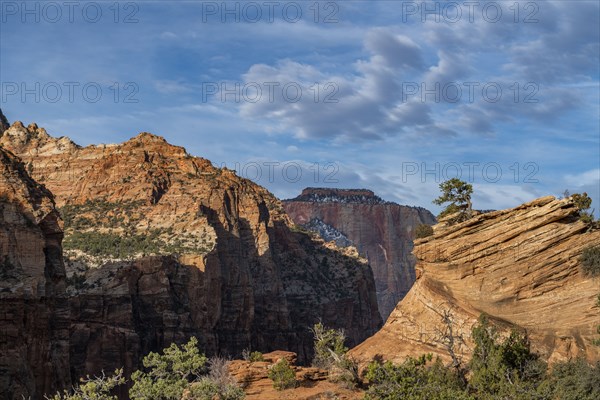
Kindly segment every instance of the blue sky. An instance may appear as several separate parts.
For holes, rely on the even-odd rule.
[[[264,186],[281,198],[294,197],[305,186],[356,187],[372,189],[385,199],[440,211],[430,201],[437,196],[440,181],[457,176],[475,185],[474,206],[481,209],[509,208],[543,195],[587,191],[600,211],[600,10],[598,1],[508,1],[493,2],[401,1],[281,1],[206,2],[198,1],[71,2],[0,1],[0,107],[11,121],[35,122],[56,136],[68,136],[81,145],[124,141],[142,131],[158,134],[219,166],[225,165]]]

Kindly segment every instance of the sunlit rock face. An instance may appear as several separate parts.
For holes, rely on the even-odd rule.
[[[54,193],[65,224],[64,252],[71,314],[70,337],[70,369],[72,378],[124,366],[126,374],[139,367],[143,355],[196,335],[205,353],[238,356],[245,349],[264,351],[283,349],[296,352],[300,363],[309,362],[313,349],[310,327],[320,320],[328,326],[344,329],[351,345],[356,345],[377,331],[383,324],[378,310],[373,274],[365,259],[352,247],[341,249],[317,237],[295,229],[279,201],[265,189],[227,169],[214,168],[209,160],[191,156],[181,147],[171,145],[161,137],[144,132],[121,144],[81,147],[65,137],[55,138],[33,123],[28,126],[16,121],[0,138],[0,144],[21,157],[24,170]]]
[[[283,202],[284,208],[295,223],[317,232],[326,240],[334,240],[338,245],[351,244],[357,247],[360,253],[367,258],[372,268],[375,279],[379,309],[385,321],[398,302],[404,297],[415,281],[415,258],[411,253],[413,246],[414,229],[420,224],[435,224],[435,217],[424,208],[405,206],[383,200],[369,190],[361,189],[306,188],[298,197]]]
[[[466,339],[465,345],[459,349],[468,361],[472,353],[471,329],[482,312],[488,314],[491,320],[506,332],[515,325],[527,331],[534,349],[545,359],[553,362],[581,356],[591,361],[600,360],[600,348],[591,342],[598,338],[597,327],[600,323],[600,310],[595,302],[600,291],[600,280],[586,275],[582,270],[580,259],[584,247],[600,245],[600,230],[589,231],[587,225],[578,219],[578,210],[570,199],[557,200],[552,196],[541,198],[512,209],[491,212],[478,215],[460,224],[452,225],[442,222],[434,227],[433,236],[415,241],[414,253],[417,258],[417,282],[391,314],[382,330],[352,351],[352,355],[364,362],[378,356],[395,361],[402,361],[407,355],[416,356],[427,353],[433,353],[447,359],[448,354],[439,337],[447,325],[442,324],[442,314],[449,311],[452,315],[454,333]]]

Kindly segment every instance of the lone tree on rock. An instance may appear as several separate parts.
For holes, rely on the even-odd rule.
[[[466,220],[472,216],[472,208],[471,195],[473,192],[473,186],[457,178],[453,178],[444,182],[439,185],[442,195],[433,201],[434,204],[439,205],[446,203],[451,203],[437,216],[440,218],[450,214],[459,213],[458,221]]]

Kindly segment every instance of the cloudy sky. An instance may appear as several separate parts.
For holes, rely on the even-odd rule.
[[[151,1],[112,2],[0,1],[0,106],[10,121],[36,122],[54,136],[68,136],[80,144],[122,142],[142,131],[158,134],[219,166],[224,165],[265,186],[281,198],[293,197],[305,186],[319,186],[372,189],[385,199],[440,211],[430,201],[437,196],[439,182],[456,176],[475,185],[474,206],[480,209],[508,208],[544,195],[586,191],[593,197],[596,210],[600,210],[600,60],[599,3],[595,1],[425,1],[259,1],[255,2]]]

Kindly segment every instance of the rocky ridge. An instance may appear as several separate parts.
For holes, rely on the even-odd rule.
[[[410,289],[415,280],[415,259],[411,253],[415,227],[421,223],[430,224],[435,223],[435,217],[424,208],[404,206],[382,200],[370,190],[358,189],[306,188],[299,197],[283,201],[284,209],[296,224],[318,232],[326,240],[335,240],[339,244],[344,244],[344,239],[358,248],[360,253],[366,257],[373,270],[377,291],[378,307],[385,320],[396,305]]]
[[[434,353],[447,360],[450,356],[439,337],[447,325],[441,323],[443,313],[448,311],[452,315],[454,331],[465,340],[465,345],[457,349],[467,360],[470,356],[473,346],[470,336],[472,327],[481,313],[486,313],[502,330],[517,326],[528,332],[534,350],[551,362],[581,356],[591,361],[600,359],[600,349],[590,343],[597,337],[596,327],[600,324],[600,310],[595,302],[600,290],[600,279],[587,276],[581,271],[580,256],[585,246],[600,245],[600,230],[588,231],[588,226],[577,219],[578,210],[570,199],[557,200],[549,195],[512,209],[481,214],[457,225],[437,224],[433,236],[415,241],[414,253],[417,257],[417,281],[405,298],[399,303],[379,332],[351,351],[352,355],[364,363],[378,356],[399,362],[408,355],[417,356],[426,353]]]
[[[296,230],[276,198],[263,188],[229,170],[216,168],[207,160],[189,155],[183,148],[171,145],[163,138],[145,132],[121,144],[80,147],[67,138],[55,138],[33,123],[28,126],[16,121],[0,138],[0,145],[21,157],[25,171],[53,192],[65,220],[67,283],[71,313],[70,340],[70,370],[73,377],[124,366],[127,373],[138,368],[141,357],[151,351],[158,351],[172,342],[183,342],[192,335],[198,337],[202,350],[209,354],[238,355],[245,349],[265,351],[284,349],[296,351],[300,362],[306,362],[312,354],[312,336],[308,328],[319,320],[331,327],[346,329],[350,344],[357,344],[381,327],[372,273],[366,261],[352,248],[341,249],[305,232]]]

